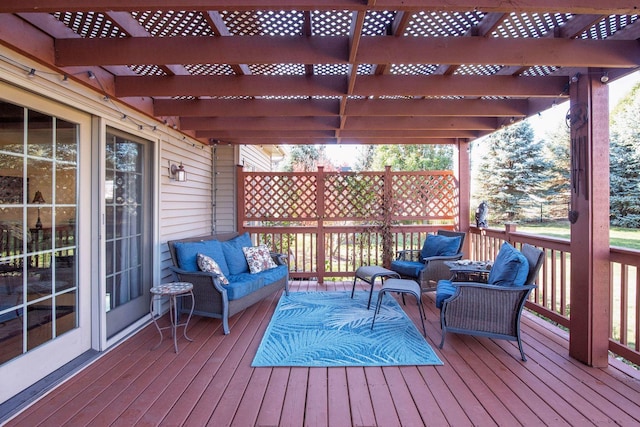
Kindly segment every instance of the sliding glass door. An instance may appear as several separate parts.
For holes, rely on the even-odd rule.
[[[106,266],[105,270],[106,288],[105,300],[107,324],[107,338],[111,337],[137,320],[149,313],[150,295],[149,291],[152,281],[153,252],[152,247],[152,206],[153,200],[151,188],[152,154],[152,147],[150,142],[113,130],[108,130],[106,144],[104,192],[105,212],[105,250]]]

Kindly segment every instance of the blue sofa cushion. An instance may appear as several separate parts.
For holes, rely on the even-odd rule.
[[[409,261],[395,260],[391,262],[390,269],[398,273],[402,276],[407,277],[411,277],[415,278],[419,277],[420,272],[424,267],[424,262]]]
[[[248,232],[247,232],[227,241],[221,243],[229,271],[230,275],[236,275],[250,271],[242,247],[251,247],[252,243]]]
[[[275,268],[258,273],[251,273],[247,272],[229,276],[229,285],[224,288],[227,290],[227,296],[229,300],[233,300],[241,298],[261,288],[287,276],[288,270],[288,266],[284,265],[280,265]]]
[[[457,254],[460,246],[461,238],[460,236],[451,237],[438,235],[430,235],[427,236],[422,249],[421,254],[422,258],[426,258],[436,256],[452,256]]]
[[[528,261],[521,252],[508,243],[504,242],[494,262],[488,278],[488,284],[500,286],[523,286],[528,276],[529,268]]]
[[[208,241],[188,242],[176,242],[174,245],[179,268],[191,272],[199,271],[199,268],[197,264],[197,254],[200,253],[211,257],[220,267],[224,275],[228,276],[230,273],[225,256],[223,252],[221,241],[216,240],[206,240]]]
[[[436,300],[435,304],[438,309],[441,309],[444,301],[456,293],[456,286],[449,280],[439,280],[437,284],[436,291]]]

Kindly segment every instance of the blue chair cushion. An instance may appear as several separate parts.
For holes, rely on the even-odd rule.
[[[229,275],[229,269],[227,266],[227,262],[223,251],[221,242],[217,240],[205,240],[207,241],[187,242],[176,242],[174,245],[179,268],[191,272],[199,271],[197,263],[197,254],[200,253],[212,257],[220,267],[225,276]]]
[[[421,254],[422,258],[426,258],[436,256],[452,256],[458,254],[460,246],[461,238],[460,236],[451,237],[438,235],[430,235],[427,236],[422,249]]]
[[[452,296],[456,293],[456,286],[449,280],[439,280],[437,284],[436,291],[436,300],[435,304],[438,309],[441,309],[444,301],[445,300]]]
[[[424,262],[409,261],[395,260],[391,262],[390,269],[398,273],[404,277],[409,277],[418,278],[421,271],[424,267]]]
[[[229,285],[225,286],[227,292],[227,296],[230,301],[238,299],[250,294],[260,288],[273,283],[287,276],[288,270],[288,266],[284,265],[278,265],[277,267],[257,273],[246,272],[229,276]]]
[[[516,249],[506,241],[501,247],[499,252],[494,262],[488,278],[488,284],[500,286],[523,286],[528,276],[529,268],[528,261],[521,252]]]
[[[242,248],[252,246],[252,242],[248,233],[246,232],[227,241],[223,241],[221,244],[230,274],[233,275],[249,272],[249,267]]]

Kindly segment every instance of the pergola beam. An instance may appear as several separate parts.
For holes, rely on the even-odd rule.
[[[345,95],[347,90],[347,78],[343,76],[275,76],[253,75],[249,76],[116,76],[115,81],[115,92],[118,97],[148,96],[157,97],[190,96],[318,96],[337,97]],[[544,97],[558,97],[567,91],[568,77],[523,77],[501,76],[423,76],[368,75],[358,76],[352,95],[367,96],[467,96]]]
[[[80,2],[76,0],[48,0],[44,3],[40,0],[4,0],[0,5],[0,13],[75,11],[128,11],[151,10],[247,10],[255,9],[270,10],[360,10],[369,7],[366,2],[359,0],[325,0],[321,2],[314,0],[256,0],[239,2],[232,0],[139,0],[134,3],[128,0],[93,0],[89,2]],[[636,14],[639,6],[624,0],[612,0],[604,2],[600,0],[563,1],[553,0],[520,0],[516,2],[509,2],[494,0],[448,0],[446,4],[447,11],[469,11],[480,10],[488,12],[551,13],[601,14],[605,15],[618,14]],[[443,4],[441,0],[376,0],[374,8],[382,10],[442,10]]]
[[[632,68],[640,64],[640,45],[634,40],[592,40],[557,38],[529,38],[441,37],[364,37],[359,40],[357,54],[351,55],[350,43],[354,41],[347,36],[290,38],[270,36],[218,37],[185,36],[179,37],[80,38],[56,39],[56,66],[62,66],[149,64],[185,64],[208,63],[243,64],[253,63],[260,64],[294,63],[309,64],[448,64],[452,65],[473,64],[498,64],[506,66],[524,66],[544,65],[566,67],[591,67]]]
[[[488,100],[482,99],[470,100],[430,99],[346,99],[343,115],[348,116],[454,116],[501,117],[523,117],[529,114],[529,101],[524,99],[512,100]],[[199,99],[189,100],[157,99],[154,103],[154,116],[215,116],[219,117],[242,116],[252,117],[271,116],[334,116],[339,114],[340,101],[336,100],[301,99],[290,100],[234,99]]]
[[[180,121],[182,129],[201,130],[335,130],[339,129],[340,119],[336,117],[307,117],[183,117]],[[497,118],[485,117],[387,117],[348,117],[344,125],[344,130],[445,130],[495,130],[498,126]]]

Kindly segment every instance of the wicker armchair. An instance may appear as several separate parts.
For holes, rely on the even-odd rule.
[[[543,262],[545,252],[525,243],[520,251],[528,261],[529,270],[524,286],[500,286],[471,282],[452,282],[456,289],[454,295],[443,300],[441,310],[441,318],[442,338],[439,348],[443,347],[447,332],[489,337],[491,338],[517,341],[522,360],[526,361],[520,334],[520,320],[523,307],[531,291],[536,288],[535,281]]]
[[[415,280],[421,285],[422,292],[435,291],[439,280],[451,278],[450,268],[445,265],[445,261],[453,261],[460,260],[463,256],[462,249],[466,233],[443,230],[438,230],[436,235],[447,237],[460,237],[459,244],[453,255],[441,255],[422,258],[421,254],[424,249],[417,249],[398,251],[396,258],[390,265],[390,270],[394,271],[400,274],[401,278]]]

